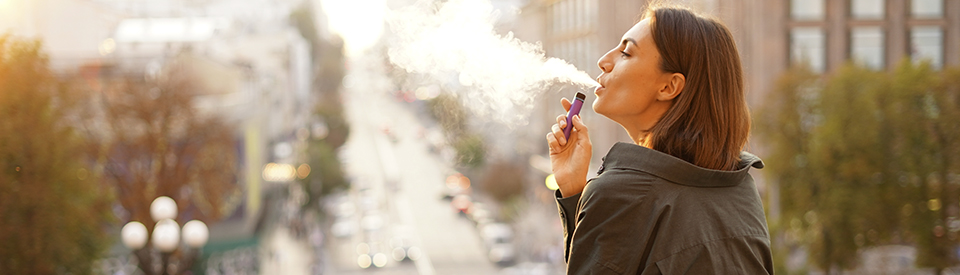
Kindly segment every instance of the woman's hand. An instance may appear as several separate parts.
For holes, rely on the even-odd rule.
[[[582,122],[579,115],[574,116],[572,120],[572,127],[569,140],[564,137],[563,129],[571,126],[566,124],[566,115],[561,115],[557,117],[557,123],[551,127],[551,132],[546,137],[548,144],[551,167],[563,197],[571,196],[582,192],[586,184],[586,179],[592,154],[592,145],[588,135],[587,127]],[[562,98],[561,103],[565,110],[569,111],[571,103],[568,99]]]

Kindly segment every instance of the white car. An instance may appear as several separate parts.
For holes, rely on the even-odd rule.
[[[355,220],[347,218],[348,219],[339,219],[332,225],[331,230],[334,236],[338,238],[345,238],[354,235],[357,230],[357,225]]]

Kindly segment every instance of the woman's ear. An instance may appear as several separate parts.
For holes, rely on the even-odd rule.
[[[673,99],[679,95],[682,91],[684,87],[685,83],[685,76],[680,73],[673,73],[668,76],[669,78],[667,83],[657,94],[657,100],[662,101],[669,101]]]

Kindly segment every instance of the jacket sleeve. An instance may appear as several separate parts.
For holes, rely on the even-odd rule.
[[[564,261],[568,263],[571,241],[576,225],[576,217],[579,210],[579,201],[581,194],[579,193],[569,197],[563,198],[559,190],[555,192],[558,208],[558,209],[564,232]]]
[[[626,179],[613,177],[606,180],[593,180],[580,195],[575,220],[571,222],[569,213],[565,220],[566,226],[567,274],[632,274],[645,267],[660,223],[660,211],[655,210],[649,197],[650,187],[649,182],[626,181]]]

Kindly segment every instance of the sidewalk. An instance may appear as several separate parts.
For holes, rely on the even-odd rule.
[[[266,234],[263,240],[261,249],[263,257],[261,259],[260,274],[306,275],[311,274],[311,266],[315,257],[313,249],[309,247],[307,243],[296,239],[290,234],[290,230],[284,227],[276,227]]]

